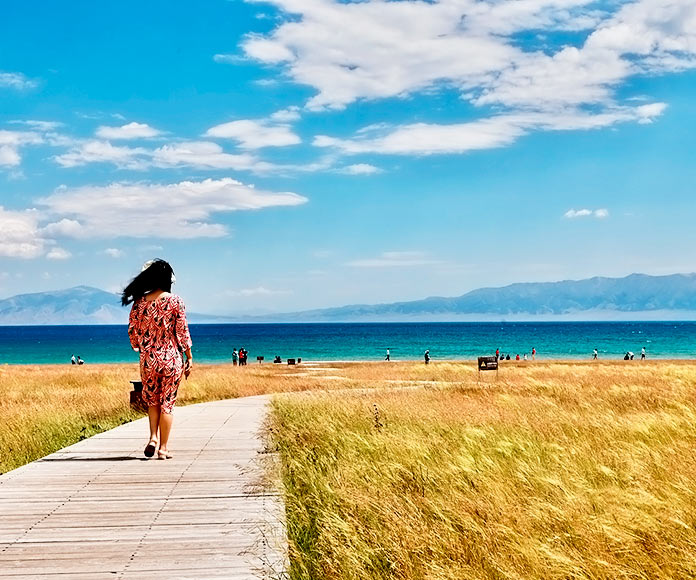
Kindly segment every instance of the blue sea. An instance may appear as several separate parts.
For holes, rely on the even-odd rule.
[[[590,359],[593,349],[598,348],[600,359],[621,359],[627,350],[638,354],[644,346],[649,358],[696,358],[696,322],[553,322],[537,323],[505,322],[501,323],[380,323],[252,324],[195,324],[190,327],[196,361],[206,363],[230,362],[232,349],[243,347],[248,350],[250,364],[260,355],[270,362],[276,354],[284,358],[300,358],[309,361],[344,360],[376,361],[383,359],[388,347],[393,360],[421,359],[425,349],[429,349],[433,360],[455,359],[464,360],[494,353],[496,348],[514,357],[519,353],[521,357],[535,348],[539,359]],[[120,325],[102,326],[0,326],[0,364],[29,364],[68,363],[72,355],[79,355],[88,363],[108,363],[137,362],[137,354],[131,350],[125,326]]]

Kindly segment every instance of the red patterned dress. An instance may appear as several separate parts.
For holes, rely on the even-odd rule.
[[[185,315],[185,305],[179,296],[169,294],[150,302],[142,298],[133,303],[130,315],[128,333],[132,347],[140,352],[140,369],[143,386],[142,397],[148,406],[161,405],[162,412],[171,413],[175,402],[183,370],[182,352],[190,348],[192,344]]]

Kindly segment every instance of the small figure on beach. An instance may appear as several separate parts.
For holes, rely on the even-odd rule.
[[[247,361],[248,351],[246,351],[244,347],[243,347],[239,349],[239,366],[245,366],[247,365]]]
[[[234,348],[232,352],[232,362],[234,366],[237,366],[238,362],[238,354],[236,348]]]
[[[633,360],[634,358],[634,354],[632,351],[628,351],[625,353],[624,360]]]
[[[426,365],[429,364],[430,358],[429,349],[424,352],[424,361]]]
[[[71,358],[71,363],[72,365],[76,365],[77,364],[77,360],[75,355],[73,354]]]
[[[78,355],[77,358],[77,365],[83,365],[85,361]]]
[[[282,360],[280,356],[278,355],[276,355],[274,359],[273,363],[278,364],[282,363]]]
[[[518,354],[516,354],[516,356],[515,360],[518,361],[520,360],[520,355]]]
[[[527,353],[524,353],[523,358],[524,361],[527,361],[528,359]]]
[[[645,360],[646,358],[646,348],[644,347],[642,347],[641,354],[641,360]]]
[[[390,361],[390,349],[388,348],[387,347],[386,352],[385,361]]]
[[[145,263],[141,271],[123,290],[121,301],[123,306],[132,303],[128,328],[129,339],[134,350],[139,352],[141,378],[143,385],[142,398],[148,409],[150,437],[143,454],[150,459],[157,452],[158,459],[168,459],[172,457],[168,447],[173,421],[172,413],[182,375],[188,378],[193,368],[192,344],[186,318],[184,301],[170,291],[175,279],[172,267],[165,260],[157,259]],[[187,359],[184,363],[182,351]]]
[[[505,360],[509,361],[510,360],[511,360],[510,354],[508,353],[505,358]]]
[[[598,358],[598,349],[596,348],[594,348],[593,353],[593,360],[597,360]]]
[[[496,360],[499,360],[500,356],[500,352],[499,348],[496,348],[495,354]]]
[[[536,351],[535,347],[533,347],[531,352],[532,354],[532,360],[535,360]]]

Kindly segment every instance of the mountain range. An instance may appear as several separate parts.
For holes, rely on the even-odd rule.
[[[696,274],[677,274],[662,276],[634,274],[621,278],[596,277],[582,280],[539,283],[518,283],[498,288],[481,288],[456,297],[431,297],[421,300],[371,305],[356,305],[260,316],[232,316],[189,313],[189,320],[194,323],[221,322],[324,322],[464,320],[696,320]],[[118,295],[85,285],[60,291],[18,295],[0,301],[0,325],[65,324],[121,324],[127,321],[128,309],[120,306]]]

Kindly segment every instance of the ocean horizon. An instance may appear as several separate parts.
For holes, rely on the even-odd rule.
[[[276,356],[314,361],[348,360],[361,361],[382,361],[389,348],[392,360],[420,360],[427,348],[433,360],[470,360],[483,355],[492,355],[498,347],[503,355],[530,355],[533,348],[537,350],[537,359],[590,359],[596,347],[601,359],[622,359],[627,350],[639,357],[641,348],[645,347],[648,358],[671,359],[690,359],[696,357],[696,322],[688,321],[611,322],[481,322],[255,323],[191,324],[194,358],[201,363],[230,363],[233,348],[249,350],[249,363],[256,363],[259,355],[268,363]],[[139,355],[130,348],[126,325],[33,326],[0,326],[0,364],[69,364],[72,355],[79,356],[88,363],[136,363]]]

